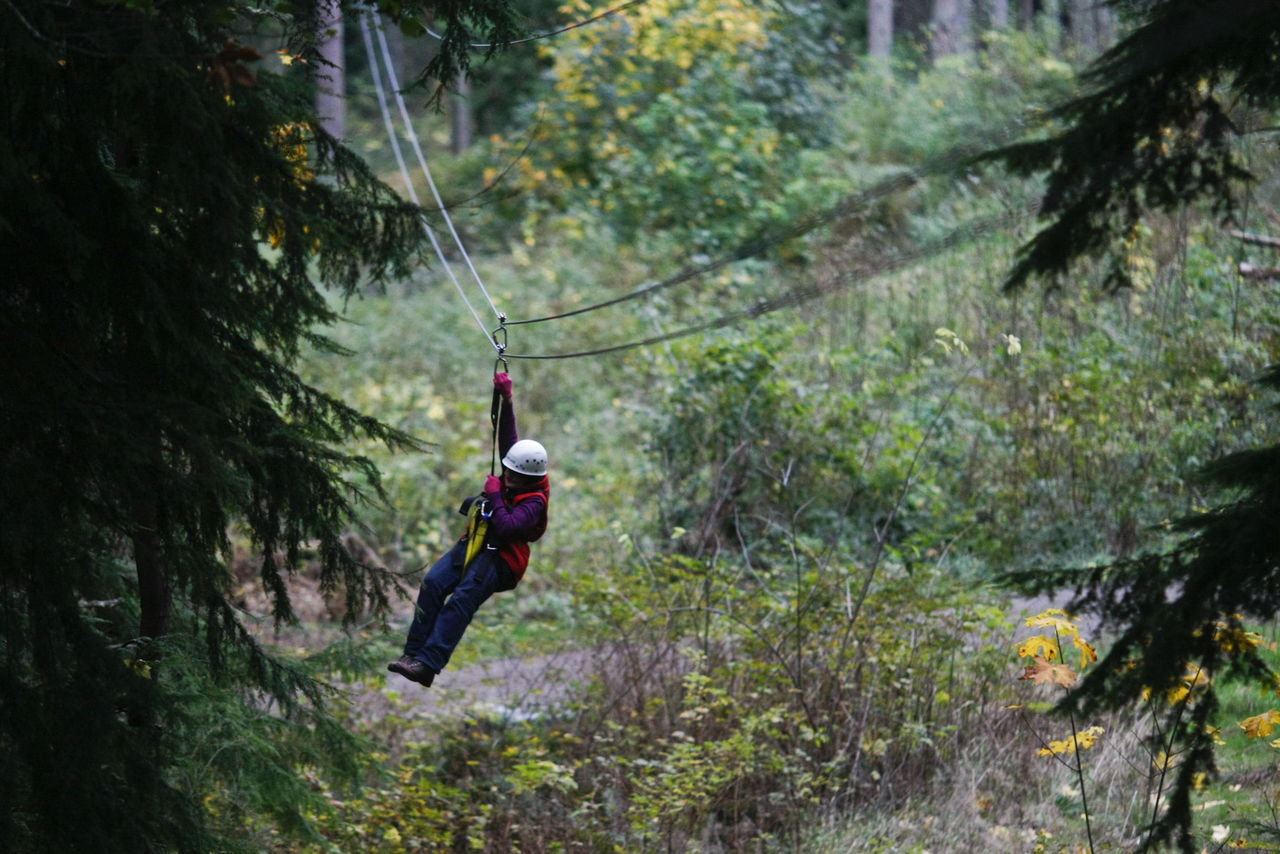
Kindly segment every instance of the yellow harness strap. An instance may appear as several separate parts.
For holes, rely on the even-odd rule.
[[[484,547],[490,513],[487,500],[479,499],[472,503],[468,513],[467,538],[467,547],[464,562],[464,570],[469,566],[475,556]]]

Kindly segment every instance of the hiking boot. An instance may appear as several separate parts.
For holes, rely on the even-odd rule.
[[[429,687],[433,682],[436,672],[431,669],[424,663],[404,653],[395,661],[387,666],[388,670],[420,684],[424,687]]]

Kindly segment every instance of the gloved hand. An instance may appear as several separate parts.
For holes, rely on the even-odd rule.
[[[493,475],[488,475],[485,482],[484,492],[486,495],[493,494],[501,494],[502,486],[500,478]]]
[[[493,380],[495,387],[504,398],[509,400],[512,396],[512,381],[508,373],[504,371],[495,374]]]

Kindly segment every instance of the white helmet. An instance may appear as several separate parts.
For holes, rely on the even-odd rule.
[[[545,449],[539,442],[527,439],[516,442],[502,459],[503,466],[517,473],[529,476],[542,476],[547,474],[548,469],[547,454]]]

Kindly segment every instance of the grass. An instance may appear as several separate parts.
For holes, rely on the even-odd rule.
[[[1240,728],[1239,721],[1280,706],[1275,689],[1231,682],[1218,689],[1221,708],[1219,721],[1225,743],[1218,748],[1219,776],[1203,792],[1197,807],[1202,813],[1204,827],[1225,827],[1231,830],[1231,839],[1245,838],[1255,845],[1270,846],[1262,850],[1280,851],[1280,750],[1268,743],[1270,738],[1251,739]],[[1272,669],[1280,668],[1280,623],[1252,627],[1262,636],[1261,655]]]

